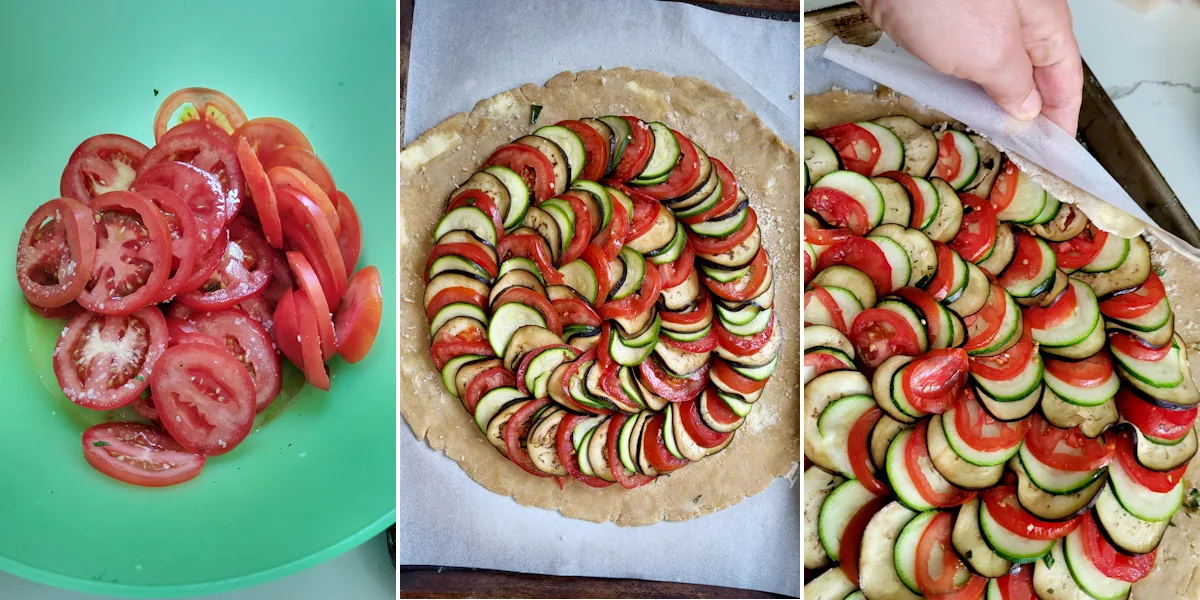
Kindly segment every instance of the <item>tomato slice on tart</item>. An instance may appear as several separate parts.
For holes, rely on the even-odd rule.
[[[631,218],[623,202],[612,202],[613,216],[607,228],[603,229],[593,238],[589,245],[597,246],[607,261],[615,260],[628,236]]]
[[[839,565],[849,581],[857,583],[859,579],[859,565],[861,554],[861,544],[866,528],[872,517],[890,502],[890,498],[885,496],[872,499],[860,508],[849,521],[840,541],[839,552]]]
[[[1082,536],[1083,546],[1086,557],[1102,574],[1110,578],[1131,583],[1136,582],[1148,575],[1153,568],[1156,560],[1158,547],[1143,555],[1131,556],[1118,551],[1104,536],[1090,511],[1084,514],[1078,531]]]
[[[469,414],[473,414],[482,396],[489,391],[498,387],[516,387],[516,379],[513,373],[501,366],[496,366],[482,372],[471,380],[464,392],[462,400]]]
[[[586,160],[580,178],[589,181],[598,181],[607,173],[609,158],[609,140],[604,139],[594,128],[578,120],[564,120],[557,123],[557,125],[567,128],[579,136],[584,145]]]
[[[1000,593],[1000,600],[1038,600],[1033,584],[1033,578],[1034,564],[1023,564],[1015,567],[1004,575],[996,579],[997,587]]]
[[[748,336],[737,335],[729,332],[719,318],[713,322],[713,329],[716,334],[718,345],[725,350],[737,356],[749,356],[763,349],[772,337],[776,323],[774,313],[772,313],[766,326],[761,332]]]
[[[693,225],[704,222],[717,215],[724,214],[738,203],[738,191],[739,187],[735,177],[725,164],[715,158],[710,158],[718,174],[719,181],[722,187],[722,194],[716,205],[704,212],[688,217],[680,217],[680,221],[688,225]]]
[[[997,235],[998,221],[995,211],[987,201],[972,194],[959,194],[960,201],[964,207],[961,228],[949,245],[968,261],[977,262],[987,255],[995,245]],[[1040,253],[1036,253],[1037,248],[1034,244],[1035,255],[1040,265]]]
[[[1083,518],[1079,516],[1065,521],[1044,521],[1032,515],[1018,501],[1016,486],[1011,483],[1002,483],[980,493],[980,497],[989,514],[1000,526],[1009,531],[1032,540],[1048,541],[1062,538],[1077,528]]]
[[[262,325],[239,310],[228,309],[212,312],[196,312],[191,321],[198,331],[212,336],[240,363],[251,376],[255,389],[256,411],[260,412],[270,405],[280,392],[282,381],[281,365],[269,333]]]
[[[770,272],[769,258],[765,248],[760,248],[754,259],[750,263],[748,272],[740,278],[729,282],[720,282],[710,278],[706,275],[701,276],[706,288],[719,297],[729,301],[740,302],[750,300],[759,292],[760,288]]]
[[[707,383],[710,366],[706,364],[695,372],[684,377],[680,377],[672,374],[659,364],[657,359],[652,357],[642,362],[638,367],[642,382],[655,394],[671,402],[684,402],[697,397],[704,389]]]
[[[875,244],[865,238],[857,237],[850,237],[834,244],[821,254],[817,262],[817,271],[819,272],[831,266],[841,264],[853,267],[865,273],[872,281],[880,294],[885,294],[892,291],[892,278],[891,267],[881,249]]]
[[[695,253],[690,241],[685,239],[682,252],[677,260],[657,266],[663,285],[663,290],[675,287],[687,280],[694,270]]]
[[[988,347],[994,342],[1002,327],[1009,308],[1007,301],[1007,293],[1002,286],[993,281],[991,285],[989,296],[981,310],[974,314],[964,318],[964,323],[968,329],[968,338],[963,348],[970,352]],[[1038,327],[1037,322],[1031,319],[1033,327]],[[979,327],[974,327],[978,323],[983,324]],[[1036,306],[1033,310],[1042,310]]]
[[[1087,388],[1093,388],[1102,385],[1115,376],[1111,356],[1107,351],[1103,350],[1092,356],[1078,361],[1068,361],[1049,358],[1044,361],[1044,368],[1046,372],[1074,387]]]
[[[1150,345],[1138,336],[1122,331],[1117,331],[1109,334],[1109,343],[1113,350],[1142,361],[1160,361],[1166,358],[1170,352],[1173,344],[1166,344],[1160,347]]]
[[[171,256],[170,275],[155,300],[156,303],[170,300],[185,286],[194,271],[199,252],[199,233],[198,224],[189,207],[180,197],[170,190],[161,186],[147,185],[136,187],[135,191],[150,200],[158,207],[166,222],[171,239],[170,248]]]
[[[631,129],[629,141],[626,146],[613,170],[612,179],[618,182],[625,182],[635,178],[642,172],[652,156],[654,148],[654,136],[647,123],[638,118],[630,116],[621,116],[629,124]]]
[[[856,354],[862,363],[872,370],[882,364],[886,359],[896,355],[916,356],[920,354],[921,350],[917,336],[910,323],[897,313],[884,309],[872,308],[860,312],[855,318],[851,326],[849,337],[856,350]]]
[[[648,261],[645,265],[645,273],[641,284],[636,292],[620,300],[614,300],[598,304],[595,308],[598,315],[605,319],[612,319],[628,317],[644,313],[652,309],[661,294],[662,284],[657,267]]]
[[[715,331],[711,330],[705,336],[696,340],[688,341],[679,341],[665,336],[660,338],[659,342],[686,352],[700,354],[711,352],[719,346],[718,335]]]
[[[588,417],[575,414],[568,414],[560,422],[555,435],[556,449],[561,462],[572,477],[591,487],[598,488],[608,487],[612,483],[600,478],[583,473],[580,469],[572,435],[575,428]]]
[[[540,398],[528,402],[515,412],[504,427],[503,436],[508,456],[515,464],[528,473],[540,477],[549,477],[549,475],[536,468],[524,443],[531,428],[533,417],[543,408],[550,404],[550,398]]]
[[[139,194],[126,191],[108,193],[93,199],[90,206],[94,212],[96,247],[91,280],[77,299],[80,305],[93,312],[117,315],[129,314],[149,305],[156,300],[170,274],[171,260],[171,239],[166,220],[160,210],[149,200]]]
[[[566,298],[551,301],[563,326],[581,324],[599,328],[603,323],[590,304],[577,298]]]
[[[84,311],[72,318],[57,341],[53,357],[54,371],[60,387],[70,401],[94,410],[110,410],[130,404],[146,389],[147,381],[168,343],[166,320],[158,308],[150,306],[125,316],[102,315]]]
[[[647,187],[642,190],[646,195],[661,200],[666,200],[682,196],[687,192],[696,188],[700,175],[700,164],[699,155],[692,141],[677,131],[671,130],[680,148],[680,158],[667,180],[663,183]]]
[[[1023,316],[1034,328],[1045,331],[1050,330],[1066,322],[1075,312],[1078,306],[1078,301],[1074,286],[1068,285],[1058,298],[1049,307],[1037,306],[1023,309]]]
[[[926,472],[935,470],[929,455],[926,438],[929,420],[925,419],[919,422],[905,447],[905,467],[920,496],[928,503],[939,508],[948,508],[960,505],[976,496],[976,492],[957,488],[947,483],[943,489],[936,488],[926,475]]]
[[[1121,417],[1128,421],[1143,434],[1160,441],[1174,441],[1182,439],[1193,427],[1199,410],[1196,406],[1185,410],[1172,410],[1155,405],[1141,398],[1128,387],[1122,385],[1115,397],[1118,410]]]
[[[138,188],[153,185],[165,187],[180,197],[190,208],[198,226],[199,240],[199,251],[203,253],[209,250],[221,236],[229,219],[226,198],[219,182],[210,174],[188,164],[176,162],[163,162],[140,171],[133,187]]]
[[[881,149],[877,140],[871,133],[864,128],[854,123],[847,123],[815,131],[815,135],[828,141],[840,155],[845,168],[865,176],[870,177],[880,157]]]
[[[1117,292],[1099,301],[1099,307],[1102,314],[1107,317],[1117,319],[1132,319],[1147,314],[1160,302],[1166,297],[1164,285],[1156,273],[1152,270],[1144,283],[1139,286]]]
[[[75,199],[64,197],[50,200],[34,211],[21,231],[16,252],[16,270],[18,283],[27,301],[37,309],[54,309],[72,304],[85,291],[93,271],[96,253],[96,232],[91,209]]]
[[[1053,242],[1049,244],[1056,256],[1059,268],[1070,270],[1082,268],[1096,258],[1103,248],[1109,234],[1094,225],[1089,224],[1087,228],[1075,238],[1062,242]]]
[[[144,144],[125,136],[114,134],[101,134],[87,139],[74,150],[60,179],[60,194],[86,204],[93,198],[108,192],[126,190],[130,188],[143,159],[149,150]]]
[[[271,278],[275,253],[253,225],[243,217],[238,217],[229,228],[230,238],[221,262],[212,274],[198,289],[179,295],[177,301],[185,306],[198,310],[218,310],[231,307],[263,291]]]
[[[926,596],[941,596],[961,591],[968,586],[984,591],[976,580],[986,585],[986,579],[969,573],[951,544],[951,537],[955,516],[949,512],[942,512],[933,517],[918,541],[915,557],[915,576],[918,589]],[[965,576],[971,576],[962,587],[955,583]]]
[[[522,178],[533,194],[536,201],[541,202],[553,196],[556,184],[556,178],[553,166],[549,159],[539,151],[529,146],[521,144],[512,143],[501,147],[494,151],[484,163],[481,168],[485,168],[493,166],[501,166],[509,168]]]
[[[838,189],[817,187],[808,192],[805,196],[804,203],[805,210],[811,211],[818,215],[823,221],[838,229],[844,228],[859,236],[865,236],[871,227],[871,222],[864,206],[850,195]]]
[[[941,301],[948,297],[952,290],[954,271],[954,253],[949,246],[937,241],[933,241],[936,255],[938,268],[933,278],[926,289],[936,300]]]
[[[1161,494],[1168,493],[1181,483],[1189,465],[1184,464],[1172,470],[1164,472],[1153,471],[1142,466],[1136,458],[1136,441],[1133,434],[1126,428],[1116,434],[1115,460],[1120,464],[1122,470],[1134,481],[1139,485],[1154,492]]]
[[[965,350],[958,348],[948,348],[931,351],[921,356],[907,365],[902,378],[902,385],[905,395],[915,408],[926,413],[942,413],[948,409],[952,401],[960,395],[967,381],[968,371],[968,356]]]
[[[147,487],[163,487],[186,482],[199,474],[207,461],[204,455],[191,452],[185,449],[161,428],[126,422],[108,422],[92,426],[83,433],[82,442],[84,456],[88,463],[103,474],[126,483]]]
[[[246,196],[244,180],[237,157],[236,146],[228,133],[205,122],[198,121],[178,126],[172,134],[165,137],[144,156],[137,173],[139,179],[153,166],[166,162],[181,162],[189,164],[213,176],[220,183],[225,202],[226,217],[230,218],[237,213],[242,199]]]
[[[852,426],[847,438],[849,461],[854,475],[867,490],[876,495],[885,497],[890,495],[890,488],[888,484],[876,476],[870,453],[870,438],[871,432],[884,413],[880,407],[876,406],[869,409],[861,415]]]
[[[676,311],[660,310],[659,314],[664,323],[679,325],[694,325],[711,321],[713,317],[713,306],[711,294],[705,288],[701,288],[695,304],[690,310],[682,311]]]
[[[243,138],[247,141],[251,149],[257,154],[268,153],[284,146],[296,146],[312,152],[313,148],[310,142],[300,129],[291,123],[283,119],[272,117],[259,117],[247,121],[233,133],[234,140],[240,142]]]
[[[1016,165],[1009,160],[1005,160],[1002,168],[996,179],[988,197],[989,202],[997,213],[1006,209],[1014,199],[1020,172]]]
[[[492,303],[492,312],[505,304],[516,302],[534,308],[542,315],[546,323],[546,328],[560,336],[562,332],[562,325],[558,318],[557,312],[549,300],[543,295],[532,289],[518,286],[513,286],[500,293]]]
[[[668,473],[687,465],[690,461],[675,456],[669,452],[664,441],[666,412],[659,412],[647,420],[641,439],[647,461],[659,473]]]
[[[1013,448],[1020,444],[1027,434],[1031,423],[1029,419],[1008,422],[995,419],[983,407],[972,390],[969,388],[953,401],[953,419],[957,434],[967,446],[981,452],[994,452]]]
[[[951,181],[955,179],[961,170],[962,162],[962,158],[955,143],[953,134],[949,131],[945,131],[938,138],[938,159],[936,163],[936,171],[938,176],[944,180]]]
[[[606,452],[611,471],[618,484],[624,489],[633,489],[651,482],[655,479],[640,473],[628,471],[620,460],[617,445],[620,439],[620,430],[629,417],[623,414],[619,413],[612,416],[604,426],[608,426],[608,431]]]
[[[633,214],[631,226],[625,237],[626,241],[634,239],[643,235],[653,227],[660,210],[668,210],[655,199],[649,197],[635,189],[621,186],[622,190],[629,196],[633,203]]]
[[[1022,372],[1035,355],[1032,334],[1032,326],[1027,318],[1023,325],[1023,333],[1017,344],[1002,352],[991,356],[970,357],[970,371],[977,376],[994,381],[1005,381],[1013,378]]]
[[[740,245],[753,235],[757,229],[757,214],[754,208],[746,208],[748,215],[744,224],[738,229],[726,237],[721,238],[704,236],[688,232],[688,240],[692,245],[695,252],[707,255],[719,255],[730,251]]]
[[[383,312],[383,301],[381,277],[376,267],[368,266],[356,273],[351,279],[333,320],[335,337],[338,353],[349,363],[359,362],[368,354],[376,338]]]
[[[533,261],[538,267],[542,274],[546,284],[553,285],[562,285],[565,280],[564,276],[555,266],[545,239],[535,233],[518,233],[507,235],[497,244],[496,251],[500,262],[516,257],[526,258]]]
[[[165,428],[180,445],[192,452],[213,456],[227,453],[240,444],[251,432],[256,410],[255,390],[253,381],[240,362],[225,350],[210,345],[191,343],[171,347],[160,357],[150,381],[156,407]]]
[[[1076,472],[1098,469],[1110,463],[1115,451],[1115,442],[1112,436],[1101,436],[1094,439],[1088,438],[1078,427],[1070,429],[1062,429],[1049,424],[1040,414],[1035,412],[1030,418],[1030,428],[1024,439],[1024,445],[1037,460],[1055,469]]]
[[[700,414],[698,399],[694,398],[675,405],[675,410],[679,410],[680,420],[686,433],[700,446],[707,449],[717,447],[724,443],[732,436],[732,432],[719,432],[712,429],[704,422]],[[723,401],[714,403],[724,405]]]

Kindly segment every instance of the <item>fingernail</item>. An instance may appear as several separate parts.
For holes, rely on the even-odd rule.
[[[1043,104],[1043,100],[1037,88],[1035,86],[1023,101],[1014,116],[1023,120],[1032,120],[1041,112]]]

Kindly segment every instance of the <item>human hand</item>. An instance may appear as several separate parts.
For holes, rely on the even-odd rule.
[[[1076,132],[1082,97],[1083,74],[1081,57],[1072,29],[1071,14],[1066,0],[857,0],[871,19],[897,43],[941,72],[977,82],[1004,109],[1016,117],[1027,120],[1042,114],[1073,136]]]

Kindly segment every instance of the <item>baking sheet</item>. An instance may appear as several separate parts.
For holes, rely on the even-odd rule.
[[[801,137],[801,78],[796,59],[801,50],[801,24],[736,17],[682,4],[641,0],[586,1],[582,0],[418,0],[414,14],[404,138],[407,143],[451,114],[470,110],[477,101],[528,82],[540,84],[559,72],[626,66],[704,78],[743,100],[782,138],[798,148]],[[491,493],[470,479],[454,462],[408,433],[399,437],[401,456],[399,535],[399,563],[489,568],[531,573],[633,578],[749,588],[796,596],[801,592],[799,533],[799,486],[780,478],[764,492],[723,511],[684,522],[666,522],[636,529],[566,519],[554,511],[520,506],[510,498]]]

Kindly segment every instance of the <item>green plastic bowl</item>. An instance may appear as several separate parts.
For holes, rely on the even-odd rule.
[[[7,2],[0,31],[0,128],[1,262],[10,274],[0,279],[0,436],[7,456],[0,462],[0,569],[40,582],[82,591],[134,597],[168,597],[217,592],[256,584],[304,569],[352,548],[395,522],[395,297],[386,293],[384,319],[371,356],[352,366],[335,358],[331,393],[300,386],[296,371],[285,380],[285,392],[237,450],[211,460],[197,479],[171,488],[149,489],[123,484],[94,471],[83,459],[80,438],[86,426],[125,414],[96,413],[69,403],[57,388],[51,367],[51,351],[61,323],[41,320],[28,309],[12,274],[19,231],[35,207],[58,194],[60,174],[73,148],[92,134],[123,133],[152,146],[152,121],[159,103],[170,91],[189,86],[213,87],[228,94],[251,116],[278,116],[301,127],[361,215],[365,239],[360,266],[375,264],[383,276],[383,290],[395,290],[395,6],[389,1],[345,3],[308,1],[100,2]]]

